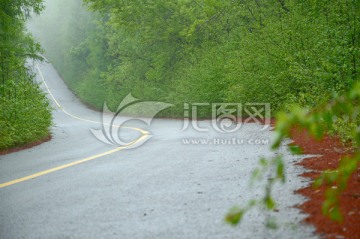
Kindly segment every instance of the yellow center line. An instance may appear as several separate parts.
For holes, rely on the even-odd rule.
[[[80,164],[102,157],[108,155],[118,152],[124,149],[129,148],[134,145],[144,140],[149,136],[149,132],[138,128],[130,127],[122,127],[125,128],[132,129],[138,131],[143,135],[139,139],[135,140],[128,144],[106,152],[95,155],[79,160],[66,164],[62,165],[46,170],[24,177],[14,180],[0,184],[0,188],[4,188],[15,184],[23,182],[55,172],[64,169]],[[100,124],[100,122],[90,120],[79,117],[69,113],[63,109],[61,105],[56,99],[50,90],[38,65],[37,63],[36,66],[44,84],[51,97],[57,106],[67,115],[78,120],[94,123]],[[116,126],[119,127],[121,126]]]
[[[36,63],[36,66],[44,84],[49,94],[55,103],[58,107],[58,108],[62,109],[61,105],[60,104],[53,95],[48,86],[43,75],[41,70],[40,69],[38,65],[38,63]]]
[[[21,178],[15,180],[0,184],[0,188],[8,187],[9,186],[26,181],[39,177],[64,169],[80,164],[99,158],[113,153],[118,152],[129,147],[133,145],[133,144],[125,146],[124,146],[102,153],[92,156],[67,164],[59,166],[46,170],[37,173]],[[134,144],[143,140],[148,136],[144,135],[143,134]]]

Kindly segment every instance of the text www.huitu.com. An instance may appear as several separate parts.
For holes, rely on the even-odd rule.
[[[181,140],[184,145],[267,145],[271,144],[269,139],[254,138],[249,139],[233,138],[227,139],[229,138],[215,138],[211,139],[205,138],[186,138]]]

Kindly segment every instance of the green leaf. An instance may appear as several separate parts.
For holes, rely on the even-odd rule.
[[[330,215],[329,213],[330,219],[332,219],[334,221],[341,222],[343,221],[343,217],[339,207],[335,207],[330,210]]]
[[[275,208],[276,207],[276,203],[275,202],[271,196],[267,196],[264,198],[264,202],[267,209],[271,210]]]
[[[233,208],[226,216],[225,221],[230,224],[235,226],[236,225],[240,223],[246,211],[243,209],[237,208]]]
[[[316,179],[315,180],[313,184],[313,187],[316,188],[320,187],[324,182],[324,175],[322,174],[321,176]]]
[[[303,154],[303,151],[299,146],[295,145],[291,145],[290,147],[289,145],[290,152],[295,155],[299,155]]]
[[[276,175],[277,179],[280,179],[284,184],[285,180],[285,172],[284,167],[285,169],[284,163],[281,157],[277,157],[279,158],[276,158]]]

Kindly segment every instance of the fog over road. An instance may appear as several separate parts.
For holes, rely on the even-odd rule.
[[[301,169],[293,164],[302,157],[290,155],[283,149],[287,163],[287,181],[285,185],[276,187],[274,193],[279,202],[278,211],[270,214],[277,216],[280,227],[277,231],[267,230],[264,223],[269,214],[257,209],[247,213],[242,224],[234,228],[224,223],[224,216],[232,206],[241,203],[245,204],[251,197],[264,194],[264,189],[256,184],[253,188],[248,185],[251,172],[258,164],[259,156],[272,156],[268,144],[256,144],[255,139],[270,140],[273,133],[268,129],[261,131],[263,126],[256,124],[245,124],[235,133],[229,134],[219,133],[211,127],[210,121],[202,121],[198,124],[209,132],[199,132],[190,127],[182,132],[183,120],[173,120],[157,119],[149,126],[136,121],[127,123],[137,129],[121,129],[125,138],[137,140],[135,145],[145,142],[142,146],[127,149],[109,145],[100,141],[91,133],[91,129],[101,129],[102,113],[91,110],[82,104],[67,88],[53,67],[47,63],[40,63],[39,68],[42,73],[37,75],[37,79],[40,83],[44,78],[57,104],[52,99],[54,111],[53,139],[36,147],[0,157],[0,203],[0,238],[190,238],[316,238],[313,228],[300,222],[306,216],[292,206],[302,202],[304,198],[292,192],[308,183],[296,175],[301,173]],[[242,141],[238,145],[217,143],[221,139],[228,140],[236,139]],[[188,139],[209,139],[207,144],[197,143]],[[42,175],[28,180],[24,177],[38,173]],[[150,132],[152,137],[148,139],[146,132]],[[42,87],[46,90],[43,82]]]

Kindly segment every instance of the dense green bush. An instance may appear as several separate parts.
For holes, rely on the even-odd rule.
[[[5,87],[12,90],[6,90],[6,95],[1,97],[0,104],[1,113],[0,118],[0,126],[1,130],[0,139],[0,150],[10,148],[16,146],[23,145],[27,143],[40,140],[46,138],[49,134],[49,127],[51,124],[51,117],[49,105],[45,96],[36,84],[32,83],[31,78],[27,81],[17,82],[16,85],[12,84],[6,84]]]
[[[358,33],[358,3],[353,1],[281,1],[269,0],[260,2],[244,1],[161,1],[85,1],[92,13],[82,6],[82,0],[49,1],[46,14],[34,22],[36,34],[44,45],[48,56],[73,91],[77,93],[82,100],[98,108],[102,107],[104,101],[108,102],[110,108],[115,109],[123,97],[130,93],[139,99],[162,101],[175,104],[175,108],[165,111],[162,115],[181,117],[183,113],[183,102],[201,102],[262,102],[271,103],[273,112],[288,109],[294,102],[306,106],[314,106],[327,101],[336,94],[349,90],[352,83],[358,79],[359,64]],[[208,117],[211,112],[203,112],[203,117]]]
[[[5,0],[0,2],[0,106],[0,150],[7,149],[16,146],[23,145],[30,142],[41,140],[49,135],[49,128],[51,124],[51,114],[49,105],[47,100],[37,84],[33,82],[34,76],[30,68],[26,66],[29,59],[39,59],[40,46],[33,40],[31,36],[25,33],[25,21],[29,16],[30,12],[40,13],[42,6],[42,0],[20,1],[14,2],[9,0]]]

